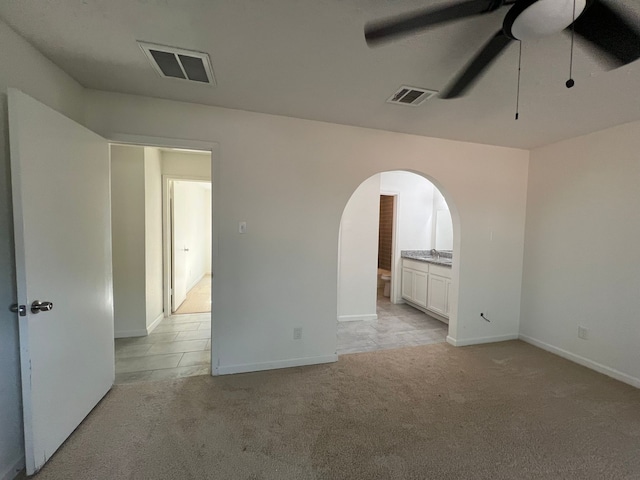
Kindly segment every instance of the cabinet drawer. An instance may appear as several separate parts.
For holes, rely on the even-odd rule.
[[[428,263],[424,262],[417,261],[415,260],[403,259],[402,263],[404,268],[407,268],[422,272],[427,273],[430,271],[430,266]]]
[[[447,278],[451,279],[451,268],[432,264],[429,268],[429,273],[438,275]]]

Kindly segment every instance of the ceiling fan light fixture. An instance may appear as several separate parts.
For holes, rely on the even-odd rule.
[[[375,44],[451,22],[492,12],[501,7],[510,7],[504,18],[502,26],[475,54],[450,85],[440,94],[440,98],[451,99],[463,96],[513,41],[532,40],[570,30],[572,51],[575,37],[584,40],[592,49],[605,55],[617,67],[627,65],[640,59],[640,22],[628,13],[618,10],[616,4],[622,2],[614,0],[460,0],[447,6],[433,8],[405,16],[365,25],[365,37],[369,45]],[[572,78],[566,83],[569,88],[574,85]]]
[[[571,25],[583,12],[587,5],[587,0],[528,0],[514,5],[505,18],[504,30],[508,35],[517,40],[524,41],[531,40],[559,33]]]

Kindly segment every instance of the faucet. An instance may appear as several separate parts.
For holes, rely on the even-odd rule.
[[[431,256],[435,258],[439,258],[440,256],[439,252],[435,249],[431,249],[430,252]]]

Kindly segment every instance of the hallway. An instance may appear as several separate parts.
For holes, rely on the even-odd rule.
[[[211,312],[211,274],[207,274],[188,292],[185,300],[174,313],[174,315],[179,315]]]
[[[211,314],[205,314],[173,316],[164,319],[149,335],[141,337],[115,339],[116,377],[114,383],[118,384],[185,377],[210,374],[211,370]]]

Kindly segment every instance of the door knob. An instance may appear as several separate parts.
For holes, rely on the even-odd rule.
[[[53,303],[47,301],[41,302],[37,300],[32,303],[31,308],[31,312],[35,314],[41,312],[47,312],[52,310],[53,308]]]
[[[188,252],[189,252],[189,248],[183,248],[183,251]]]

